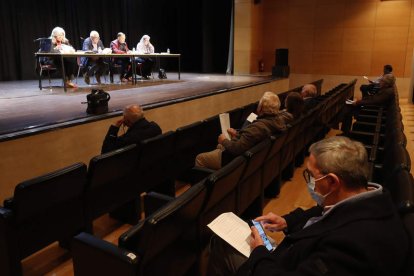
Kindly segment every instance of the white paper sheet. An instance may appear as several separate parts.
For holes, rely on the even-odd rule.
[[[209,224],[207,225],[213,232],[224,240],[245,256],[249,258],[251,250],[250,248],[251,230],[248,224],[233,213],[231,212],[221,214]]]
[[[227,131],[230,127],[230,121],[229,114],[227,113],[223,113],[219,115],[220,122],[222,134],[224,134],[225,135],[227,139],[231,140],[231,138]]]

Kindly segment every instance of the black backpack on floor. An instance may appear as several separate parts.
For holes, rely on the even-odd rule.
[[[110,99],[110,94],[100,89],[93,89],[90,94],[86,95],[87,101],[87,108],[86,112],[89,114],[93,114],[97,115],[107,113],[108,111],[108,103]]]

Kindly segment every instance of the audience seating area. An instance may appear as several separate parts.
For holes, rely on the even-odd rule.
[[[406,264],[406,272],[402,275],[414,275],[414,257],[413,253],[414,245],[414,179],[410,172],[411,168],[411,161],[406,146],[407,140],[403,131],[404,127],[402,121],[401,111],[399,104],[398,94],[396,92],[396,99],[386,107],[372,106],[362,107],[358,114],[350,132],[349,137],[363,143],[369,152],[370,172],[370,180],[381,185],[391,193],[396,207],[401,215],[402,220],[411,239],[411,255],[407,256]]]
[[[0,212],[0,262],[8,275],[21,275],[20,260],[55,241],[67,242],[73,235],[72,252],[75,275],[198,275],[203,261],[203,252],[208,245],[211,232],[206,225],[222,212],[232,212],[246,219],[261,214],[265,196],[277,196],[282,179],[291,177],[296,166],[301,166],[310,144],[324,137],[331,126],[336,124],[338,116],[345,104],[345,100],[353,97],[355,80],[347,84],[341,84],[317,98],[320,102],[291,125],[286,132],[268,138],[232,160],[218,171],[193,167],[196,154],[215,148],[220,130],[218,115],[206,119],[144,141],[139,145],[134,145],[92,158],[88,170],[84,164],[76,164],[68,168],[19,184],[16,188],[13,199],[6,201]],[[394,152],[395,144],[389,142],[379,143],[381,135],[392,135],[393,131],[387,131],[387,125],[396,122],[393,113],[399,112],[397,100],[395,106],[366,116],[375,116],[375,126],[368,126],[372,131],[367,133],[376,137],[367,147],[373,167],[381,165],[380,156],[397,156],[392,170],[384,185],[391,190],[407,228],[413,230],[414,179],[409,172],[410,162]],[[108,211],[114,217],[135,225],[119,237],[119,246],[112,244],[93,236],[92,221]],[[251,104],[229,111],[232,127],[241,127],[249,114],[256,109],[257,103]],[[181,195],[175,197],[174,183],[178,180],[194,184]],[[145,219],[138,222],[140,210],[139,195],[145,191]],[[405,146],[403,137],[399,133],[394,136],[401,140],[397,144],[400,148]],[[279,95],[282,101],[290,91],[300,91],[300,87]],[[37,183],[53,181],[53,185],[38,185]],[[315,82],[320,94],[321,80]],[[359,121],[353,125],[356,131]],[[56,219],[52,214],[60,214]]]

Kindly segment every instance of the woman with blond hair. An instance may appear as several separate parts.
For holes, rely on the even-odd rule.
[[[74,48],[70,45],[69,40],[66,38],[64,29],[60,27],[55,27],[52,31],[50,36],[52,47],[52,52],[63,53],[61,54],[68,53],[73,53],[75,52]],[[71,80],[73,77],[76,69],[73,60],[63,59],[65,71],[65,80],[66,86],[72,88],[77,88],[76,84],[72,83]],[[56,68],[61,68],[62,66],[60,57],[53,57],[55,58],[50,58],[44,63],[54,64]]]

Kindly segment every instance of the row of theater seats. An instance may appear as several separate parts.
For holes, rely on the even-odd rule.
[[[197,175],[205,175],[181,195],[176,198],[170,197],[156,193],[149,193],[149,197],[160,199],[168,203],[120,236],[118,247],[86,233],[82,233],[75,237],[72,249],[75,275],[89,275],[93,274],[104,275],[199,275],[203,253],[208,244],[211,234],[206,225],[221,213],[230,211],[242,217],[255,216],[262,213],[264,192],[270,186],[275,185],[274,180],[279,178],[283,173],[303,161],[303,156],[309,144],[325,136],[327,127],[321,123],[322,118],[329,121],[335,118],[336,114],[323,114],[337,109],[327,109],[327,104],[339,98],[352,97],[355,81],[345,85],[341,85],[329,92],[328,96],[321,97],[320,103],[301,118],[291,125],[285,133],[266,139],[230,162],[218,171],[201,170]],[[346,101],[337,101],[338,105]]]
[[[404,133],[404,128],[401,111],[399,104],[398,94],[396,92],[395,101],[391,102],[386,106],[363,106],[356,116],[355,121],[352,126],[352,130],[349,134],[350,138],[362,142],[365,146],[369,154],[370,170],[370,181],[380,184],[389,191],[394,201],[395,205],[401,216],[402,220],[411,239],[411,248],[414,249],[414,178],[410,172],[411,168],[411,162],[409,154],[406,148],[407,139]],[[411,249],[411,255],[407,256],[407,265],[404,275],[414,275],[414,255]]]
[[[137,223],[140,214],[139,205],[139,195],[143,192],[155,190],[173,195],[174,180],[182,178],[190,182],[196,182],[206,177],[206,171],[193,170],[194,159],[197,154],[215,147],[217,137],[220,132],[218,115],[144,141],[139,146],[133,145],[92,158],[88,170],[85,164],[79,163],[46,175],[22,183],[16,186],[13,198],[4,202],[4,207],[0,209],[0,261],[6,275],[21,275],[20,261],[40,249],[55,241],[59,241],[66,247],[73,236],[81,231],[93,233],[92,221],[101,215],[110,212],[112,216],[133,224]],[[320,122],[321,115],[334,117],[325,113],[332,112],[326,108],[328,102],[353,92],[353,82],[347,86],[341,85],[329,92],[329,97],[321,97],[321,103],[306,116],[293,124],[287,132],[277,137],[270,138],[244,154],[246,169],[240,169],[240,189],[242,193],[237,192],[237,203],[234,211],[239,214],[245,213],[258,214],[263,206],[262,192],[264,188],[278,185],[278,180],[283,171],[288,171],[294,168],[295,160],[302,160],[306,145],[324,136],[325,127]],[[248,115],[256,109],[256,102],[230,111],[231,124],[236,127],[240,127]],[[232,182],[237,185],[237,181]]]

